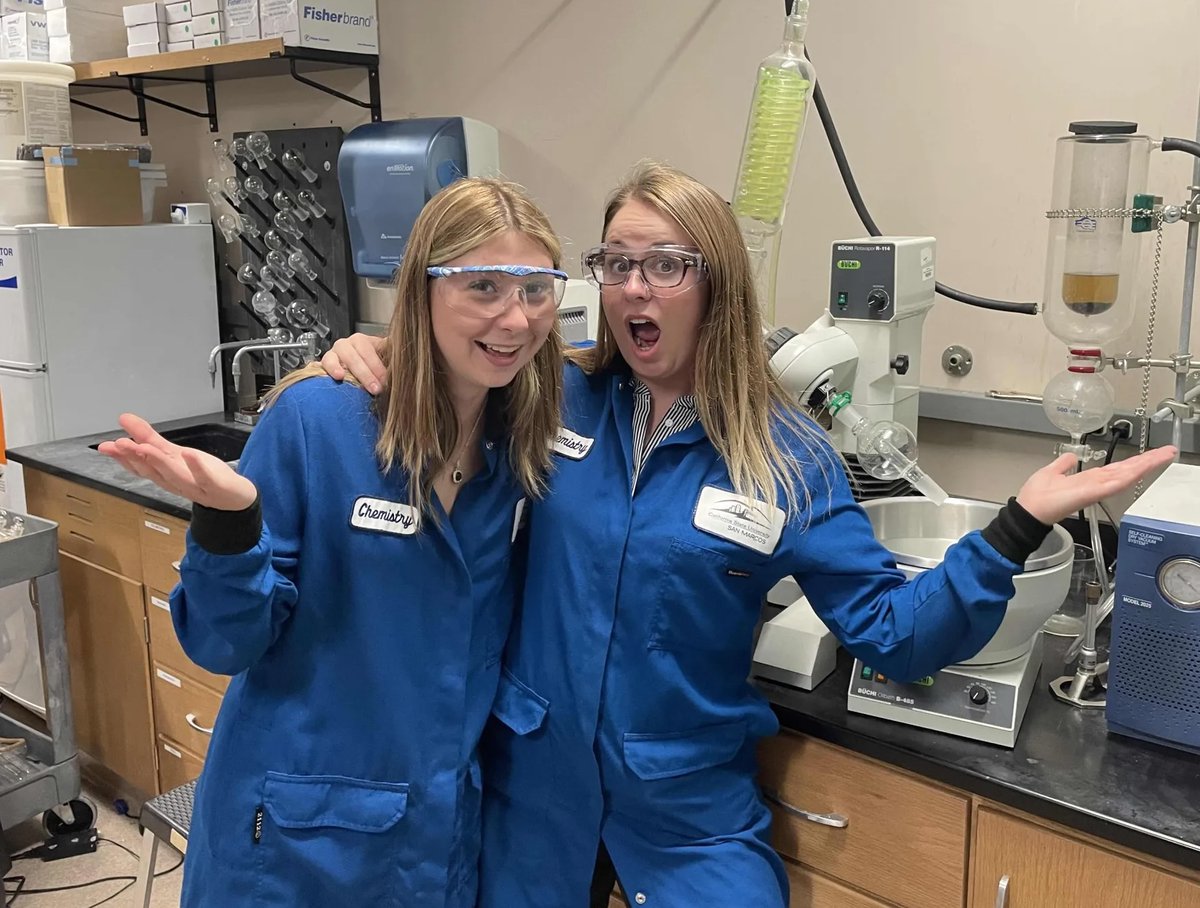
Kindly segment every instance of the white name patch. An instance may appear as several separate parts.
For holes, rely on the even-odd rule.
[[[354,501],[350,522],[352,526],[368,530],[406,536],[414,535],[418,529],[419,515],[410,505],[375,498],[361,497]]]
[[[595,440],[581,436],[565,428],[559,428],[551,445],[552,451],[574,460],[582,460],[589,452]]]
[[[710,486],[704,486],[698,499],[693,519],[694,526],[701,531],[729,541],[765,555],[771,554],[779,541],[786,519],[784,511],[764,502]]]

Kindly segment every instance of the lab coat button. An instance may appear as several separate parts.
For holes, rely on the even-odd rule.
[[[635,902],[639,905],[644,905],[647,900],[646,894],[639,892],[635,894]]]

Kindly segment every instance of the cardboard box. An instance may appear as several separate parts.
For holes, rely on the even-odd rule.
[[[170,24],[166,25],[166,38],[167,42],[179,42],[187,40],[192,40],[194,36],[192,29],[191,20],[187,22]]]
[[[178,42],[168,43],[166,47],[167,52],[171,52],[188,51],[194,49],[194,41],[184,41],[182,42]]]
[[[126,49],[126,55],[131,58],[145,56],[156,55],[164,52],[164,45],[158,42],[149,42],[145,43],[128,45]]]
[[[131,27],[126,30],[126,43],[130,45],[138,45],[148,43],[166,44],[168,40],[168,32],[169,26],[163,22],[154,22]]]
[[[283,37],[285,45],[325,50],[369,54],[379,53],[378,24],[376,0],[273,0],[260,0],[261,38]]]
[[[222,46],[227,43],[222,33],[215,33],[215,34],[195,36],[194,41],[194,47],[197,49],[208,47],[213,47]]]
[[[234,43],[259,40],[262,36],[260,18],[259,0],[226,0],[224,16],[225,26],[225,33],[229,42]]]
[[[193,16],[198,16],[221,12],[225,9],[223,0],[192,0],[192,12]]]
[[[192,31],[194,36],[200,36],[221,33],[224,31],[222,17],[220,13],[215,13],[196,17],[191,20]]]
[[[51,222],[65,226],[108,226],[139,225],[143,223],[140,168],[138,150],[128,147],[93,147],[77,146],[48,147],[44,149],[48,206]]]
[[[65,37],[72,34],[95,37],[106,34],[110,37],[123,35],[125,27],[121,16],[79,8],[61,8],[48,11],[46,15],[48,33],[50,37]]]
[[[50,62],[50,43],[47,31],[46,13],[25,12],[6,15],[0,18],[0,58],[6,60],[44,62]]]
[[[192,20],[194,14],[190,0],[185,0],[185,2],[176,2],[164,4],[164,21],[170,24]]]
[[[127,57],[125,34],[117,36],[93,36],[86,34],[74,34],[63,37],[50,37],[50,61],[58,63],[76,63]]]
[[[149,23],[165,21],[165,10],[163,4],[154,2],[130,5],[123,8],[123,19],[126,26],[131,27]]]

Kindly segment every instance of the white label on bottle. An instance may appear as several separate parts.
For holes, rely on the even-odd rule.
[[[154,531],[167,535],[171,535],[171,530],[167,527],[148,520],[144,521],[145,527]]]
[[[150,599],[152,604],[165,611],[170,612],[170,602],[154,596],[151,596]]]
[[[174,676],[169,674],[161,669],[157,669],[156,672],[157,676],[162,680],[179,688],[182,688],[182,682]]]

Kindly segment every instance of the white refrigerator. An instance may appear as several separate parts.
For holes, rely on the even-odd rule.
[[[224,407],[220,386],[213,388],[207,368],[208,353],[219,341],[217,298],[212,228],[204,225],[153,225],[133,227],[0,227],[0,397],[6,446],[11,448],[117,429],[118,414],[129,410],[154,421],[219,412]],[[36,628],[25,584],[0,589],[0,693],[42,713],[45,709]],[[0,478],[0,505],[26,511],[21,465],[8,461]]]

